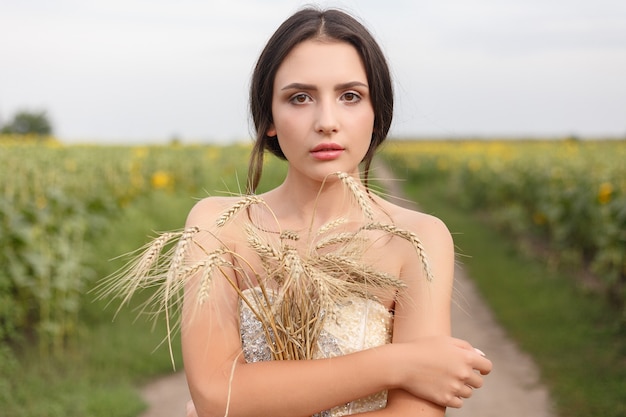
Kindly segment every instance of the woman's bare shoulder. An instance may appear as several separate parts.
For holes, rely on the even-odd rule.
[[[395,227],[405,230],[416,236],[423,250],[417,260],[401,249],[397,252],[406,254],[402,258],[402,267],[414,272],[404,276],[416,277],[423,273],[429,274],[428,269],[442,288],[447,288],[452,284],[454,269],[455,249],[452,236],[446,224],[439,218],[433,215],[402,207],[388,202],[385,208]],[[403,250],[410,250],[404,245]],[[427,263],[426,269],[421,268]]]
[[[393,223],[398,227],[411,232],[421,237],[427,238],[430,237],[441,239],[451,239],[450,231],[445,223],[439,218],[433,215],[400,206],[387,201],[384,201],[381,205],[390,217]]]
[[[199,200],[191,209],[187,217],[186,225],[187,227],[196,226],[202,228],[210,228],[214,226],[219,217],[234,206],[245,197],[241,196],[211,196]]]

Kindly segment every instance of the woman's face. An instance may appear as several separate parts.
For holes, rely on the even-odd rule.
[[[286,57],[278,69],[274,82],[272,105],[273,123],[267,133],[270,137],[275,136],[290,166],[290,172],[295,171],[317,180],[322,180],[329,174],[340,171],[354,174],[358,172],[358,166],[367,152],[371,139],[374,122],[374,112],[370,97],[366,72],[359,55],[354,47],[345,42],[309,40],[297,45]]]

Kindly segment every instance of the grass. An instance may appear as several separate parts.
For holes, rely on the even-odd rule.
[[[443,219],[453,233],[464,262],[466,269],[493,310],[497,318],[522,348],[533,356],[541,369],[543,379],[550,389],[560,415],[571,417],[595,416],[614,417],[626,415],[624,396],[626,392],[626,344],[624,330],[619,327],[618,313],[606,305],[600,297],[584,291],[576,286],[566,272],[552,270],[545,265],[520,254],[515,243],[489,225],[485,217],[461,210],[445,194],[446,185],[442,182],[425,181],[406,185],[406,191],[410,199],[417,201],[424,210]]]
[[[137,417],[146,407],[138,392],[141,386],[159,375],[173,371],[167,346],[162,343],[166,333],[163,323],[154,327],[152,323],[138,317],[132,306],[122,308],[118,316],[114,315],[119,304],[106,305],[104,301],[94,301],[95,293],[86,294],[81,316],[82,325],[75,340],[68,341],[66,352],[60,357],[41,358],[36,341],[25,340],[14,346],[0,345],[0,416],[23,417]],[[186,215],[196,200],[185,194],[173,194],[157,191],[134,202],[124,210],[121,216],[107,224],[106,231],[94,242],[86,242],[90,249],[89,263],[97,277],[103,278],[123,265],[123,260],[114,258],[134,250],[146,243],[152,232],[183,228]],[[271,157],[258,192],[269,188],[284,176],[285,165]],[[215,187],[214,194],[228,194],[227,190],[237,191],[243,188],[231,182],[235,179],[233,174],[229,181]],[[174,337],[173,342],[177,369],[182,369],[182,362],[179,337]],[[138,306],[149,294],[140,295],[132,305]],[[16,355],[4,353],[12,347]]]
[[[130,308],[123,308],[118,316],[113,320],[117,304],[108,306],[103,302],[90,302],[95,298],[95,294],[86,294],[85,307],[82,312],[83,326],[75,340],[70,341],[66,352],[60,357],[40,358],[37,346],[20,346],[18,360],[0,364],[0,415],[16,417],[98,417],[102,416],[135,417],[145,408],[137,387],[155,376],[172,371],[168,348],[164,345],[158,348],[166,332],[162,326],[155,326],[141,318],[135,321],[136,313]],[[184,223],[184,216],[194,202],[190,198],[162,193],[156,193],[135,203],[124,212],[123,216],[113,221],[98,241],[92,244],[93,253],[90,261],[98,276],[103,277],[121,265],[121,260],[111,261],[114,257],[137,248],[146,241],[148,231],[181,228]],[[182,368],[179,343],[176,339],[174,345],[178,367]]]

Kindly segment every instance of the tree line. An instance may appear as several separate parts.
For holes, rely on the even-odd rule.
[[[12,119],[3,124],[0,124],[0,134],[17,135],[33,135],[42,137],[53,135],[53,127],[46,111],[44,110],[36,111],[22,110],[17,112],[16,112]]]

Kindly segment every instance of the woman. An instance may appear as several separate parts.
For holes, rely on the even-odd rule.
[[[453,242],[446,226],[436,218],[394,205],[367,191],[367,174],[373,155],[389,131],[393,108],[392,87],[388,68],[379,46],[361,24],[342,11],[303,9],[286,20],[268,42],[255,68],[250,93],[250,106],[257,134],[249,171],[249,195],[245,197],[209,197],[197,203],[188,216],[184,233],[159,237],[129,275],[132,286],[161,273],[145,271],[168,239],[178,237],[176,252],[165,262],[164,308],[169,309],[177,289],[184,287],[181,333],[186,374],[193,402],[188,405],[188,416],[340,416],[353,414],[443,416],[446,407],[460,407],[491,369],[491,362],[467,343],[450,337],[450,308],[454,260]],[[265,149],[286,160],[288,172],[281,186],[261,195],[253,195],[260,179]]]

